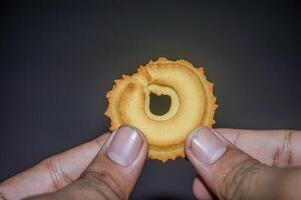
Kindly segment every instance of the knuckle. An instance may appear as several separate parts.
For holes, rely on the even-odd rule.
[[[252,187],[256,187],[256,178],[259,172],[262,168],[262,165],[260,163],[246,155],[238,157],[240,158],[238,159],[234,152],[233,154],[234,157],[231,156],[227,158],[232,160],[231,168],[229,168],[221,178],[219,186],[222,187],[218,190],[219,192],[219,196],[223,199],[247,199],[253,195],[252,198],[254,198],[254,193],[251,194],[252,191],[254,191]]]
[[[293,133],[292,131],[288,130],[284,135],[282,140],[275,150],[275,151],[273,155],[273,161],[272,166],[281,167],[287,167],[292,165],[293,155],[292,141]]]
[[[46,168],[50,175],[53,187],[55,191],[56,191],[73,182],[73,179],[66,173],[64,171],[55,161],[51,156],[50,158],[46,159],[43,162],[42,160],[42,165]]]
[[[92,190],[96,192],[104,199],[111,199],[122,200],[127,198],[125,197],[127,197],[125,188],[121,186],[121,184],[108,172],[104,170],[100,171],[88,170],[81,175],[80,180],[80,181],[85,189]]]

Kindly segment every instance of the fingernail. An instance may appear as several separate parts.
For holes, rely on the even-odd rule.
[[[112,140],[108,148],[107,153],[108,157],[113,161],[122,166],[128,166],[132,164],[136,159],[138,156],[143,144],[143,141],[140,135],[137,131],[139,130],[137,130],[128,126],[123,126],[118,129],[114,135]]]
[[[226,148],[227,144],[216,136],[210,129],[201,127],[195,130],[191,133],[191,141],[190,145],[191,151],[196,158],[201,162],[203,162],[207,164],[212,164],[216,162],[226,151]]]

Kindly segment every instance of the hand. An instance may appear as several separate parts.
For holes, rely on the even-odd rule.
[[[212,199],[215,197],[226,200],[239,199],[288,199],[292,200],[301,198],[301,192],[300,188],[301,182],[301,168],[296,166],[301,166],[301,131],[258,131],[227,129],[210,129],[203,127],[192,132],[185,142],[185,150],[187,158],[196,170],[198,175],[193,182],[193,193],[197,199]]]
[[[293,183],[289,177],[293,176],[293,180],[301,180],[296,177],[298,169],[290,170],[291,172],[272,172],[273,171],[279,171],[260,164],[228,142],[225,138],[236,145],[237,147],[266,164],[272,166],[297,166],[301,164],[301,148],[298,148],[301,143],[301,137],[300,133],[289,131],[255,131],[224,129],[216,129],[214,134],[220,138],[226,147],[227,151],[214,155],[213,164],[208,164],[208,159],[203,163],[207,156],[198,156],[194,155],[203,150],[194,151],[191,144],[193,136],[191,136],[187,139],[185,149],[188,158],[197,170],[201,178],[195,178],[193,189],[195,196],[199,199],[209,199],[213,197],[212,192],[217,196],[223,199],[232,199],[231,195],[242,195],[237,197],[242,197],[246,199],[244,192],[250,193],[250,198],[256,198],[256,195],[264,199],[264,188],[273,190],[279,182],[274,187],[272,176],[277,174],[277,181],[286,181],[288,186]],[[82,198],[86,194],[85,190],[90,190],[85,198],[97,198],[101,195],[107,195],[113,199],[119,196],[127,199],[140,173],[147,154],[147,147],[144,136],[138,132],[139,136],[142,140],[141,152],[131,166],[125,167],[121,167],[126,163],[124,159],[119,160],[115,157],[106,156],[117,133],[113,133],[110,137],[108,133],[92,141],[50,158],[43,161],[34,167],[22,173],[15,176],[0,184],[0,192],[2,196],[8,199],[19,199],[36,195],[58,191],[49,195],[36,197],[39,198]],[[118,195],[101,183],[108,183],[114,187],[116,186],[110,179],[103,177],[99,179],[91,179],[91,171],[101,174],[108,170],[110,175],[120,183]],[[254,170],[254,173],[245,173],[251,171],[253,162],[261,168],[271,172],[265,174],[258,181],[256,178],[256,185],[260,190],[256,191],[256,186],[251,192],[249,186],[254,182],[248,181],[253,174],[259,174],[254,177],[261,177],[260,170]],[[279,184],[280,190],[278,188],[274,191],[284,191],[283,195],[294,195],[299,196],[298,190],[294,191],[294,187],[283,187],[283,184]],[[104,193],[95,194],[90,189],[93,185]],[[205,129],[200,129],[201,138],[207,136],[201,132],[211,130]],[[124,179],[120,181],[120,177],[128,176],[128,182]],[[232,182],[229,186],[225,187],[224,181]],[[201,140],[208,144],[210,144],[206,137]],[[210,146],[205,146],[210,152],[214,152]],[[236,184],[238,180],[243,180],[243,184]],[[135,133],[135,129],[128,128],[131,130]],[[230,170],[235,171],[229,174]],[[209,161],[213,157],[208,157]],[[298,187],[298,182],[294,185]],[[122,141],[126,141],[123,137]],[[202,147],[202,143],[198,144]],[[264,184],[263,188],[260,184]],[[248,188],[245,192],[244,188]],[[94,159],[90,166],[89,164]],[[107,166],[102,163],[107,163]]]
[[[126,126],[124,126],[111,134],[107,133],[96,139],[67,151],[49,158],[43,161],[32,168],[25,171],[11,178],[0,184],[0,199],[19,199],[31,197],[30,199],[127,199],[131,192],[140,174],[147,157],[148,148],[145,137],[137,129]],[[36,196],[47,193],[46,195]]]

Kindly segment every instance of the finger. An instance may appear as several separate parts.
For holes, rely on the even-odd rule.
[[[214,130],[225,137],[228,140],[240,149],[244,151],[261,162],[270,166],[284,167],[287,166],[301,166],[301,131],[291,130],[249,130],[235,129],[219,128]],[[196,177],[193,183],[193,193],[197,199],[207,199],[208,195],[210,195],[210,191],[208,189],[200,179]]]
[[[229,129],[214,129],[219,133],[236,146],[243,151],[247,153],[261,162],[270,166],[284,167],[293,166],[301,166],[301,131],[287,130],[266,130],[262,131],[258,130],[251,130]]]
[[[123,126],[112,133],[103,146],[96,157],[76,182],[56,193],[51,194],[45,197],[52,199],[128,199],[129,196],[140,175],[142,169],[147,158],[148,148],[146,140],[142,133],[135,128],[127,126]]]
[[[280,191],[278,181],[281,181],[282,171],[276,168],[270,168],[262,164],[237,148],[220,135],[207,128],[198,128],[187,138],[185,145],[185,150],[187,157],[198,173],[198,174],[210,189],[218,198],[223,199],[274,199],[275,191]]]
[[[12,177],[0,184],[0,193],[4,198],[9,199],[21,199],[30,196],[51,192],[55,191],[71,183],[76,180],[94,158],[101,147],[105,141],[109,134],[107,133],[94,140],[78,146],[59,154],[46,159],[33,167],[23,172]]]
[[[193,185],[192,190],[193,188],[193,193],[196,199],[201,200],[209,200],[213,199],[213,195],[210,193],[208,189],[205,185],[200,179],[199,177],[195,177],[193,181]]]

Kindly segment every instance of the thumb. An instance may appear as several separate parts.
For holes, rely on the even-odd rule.
[[[58,192],[53,194],[50,199],[119,199],[128,199],[139,177],[147,157],[148,148],[146,140],[142,133],[135,128],[127,126],[122,126],[111,134],[102,147],[94,159],[84,172],[81,175],[79,179],[69,186]]]
[[[207,128],[200,128],[193,131],[187,139],[185,145],[185,152],[189,160],[192,164],[203,181],[216,196],[221,199],[271,199],[273,192],[271,188],[276,188],[278,174],[279,174],[276,168],[270,168],[262,164],[245,153],[238,149],[215,131]]]
[[[80,183],[85,185],[99,196],[105,199],[128,199],[131,192],[139,177],[147,156],[148,149],[146,140],[141,132],[135,128],[127,126],[122,126],[112,134],[91,164],[81,176]]]

